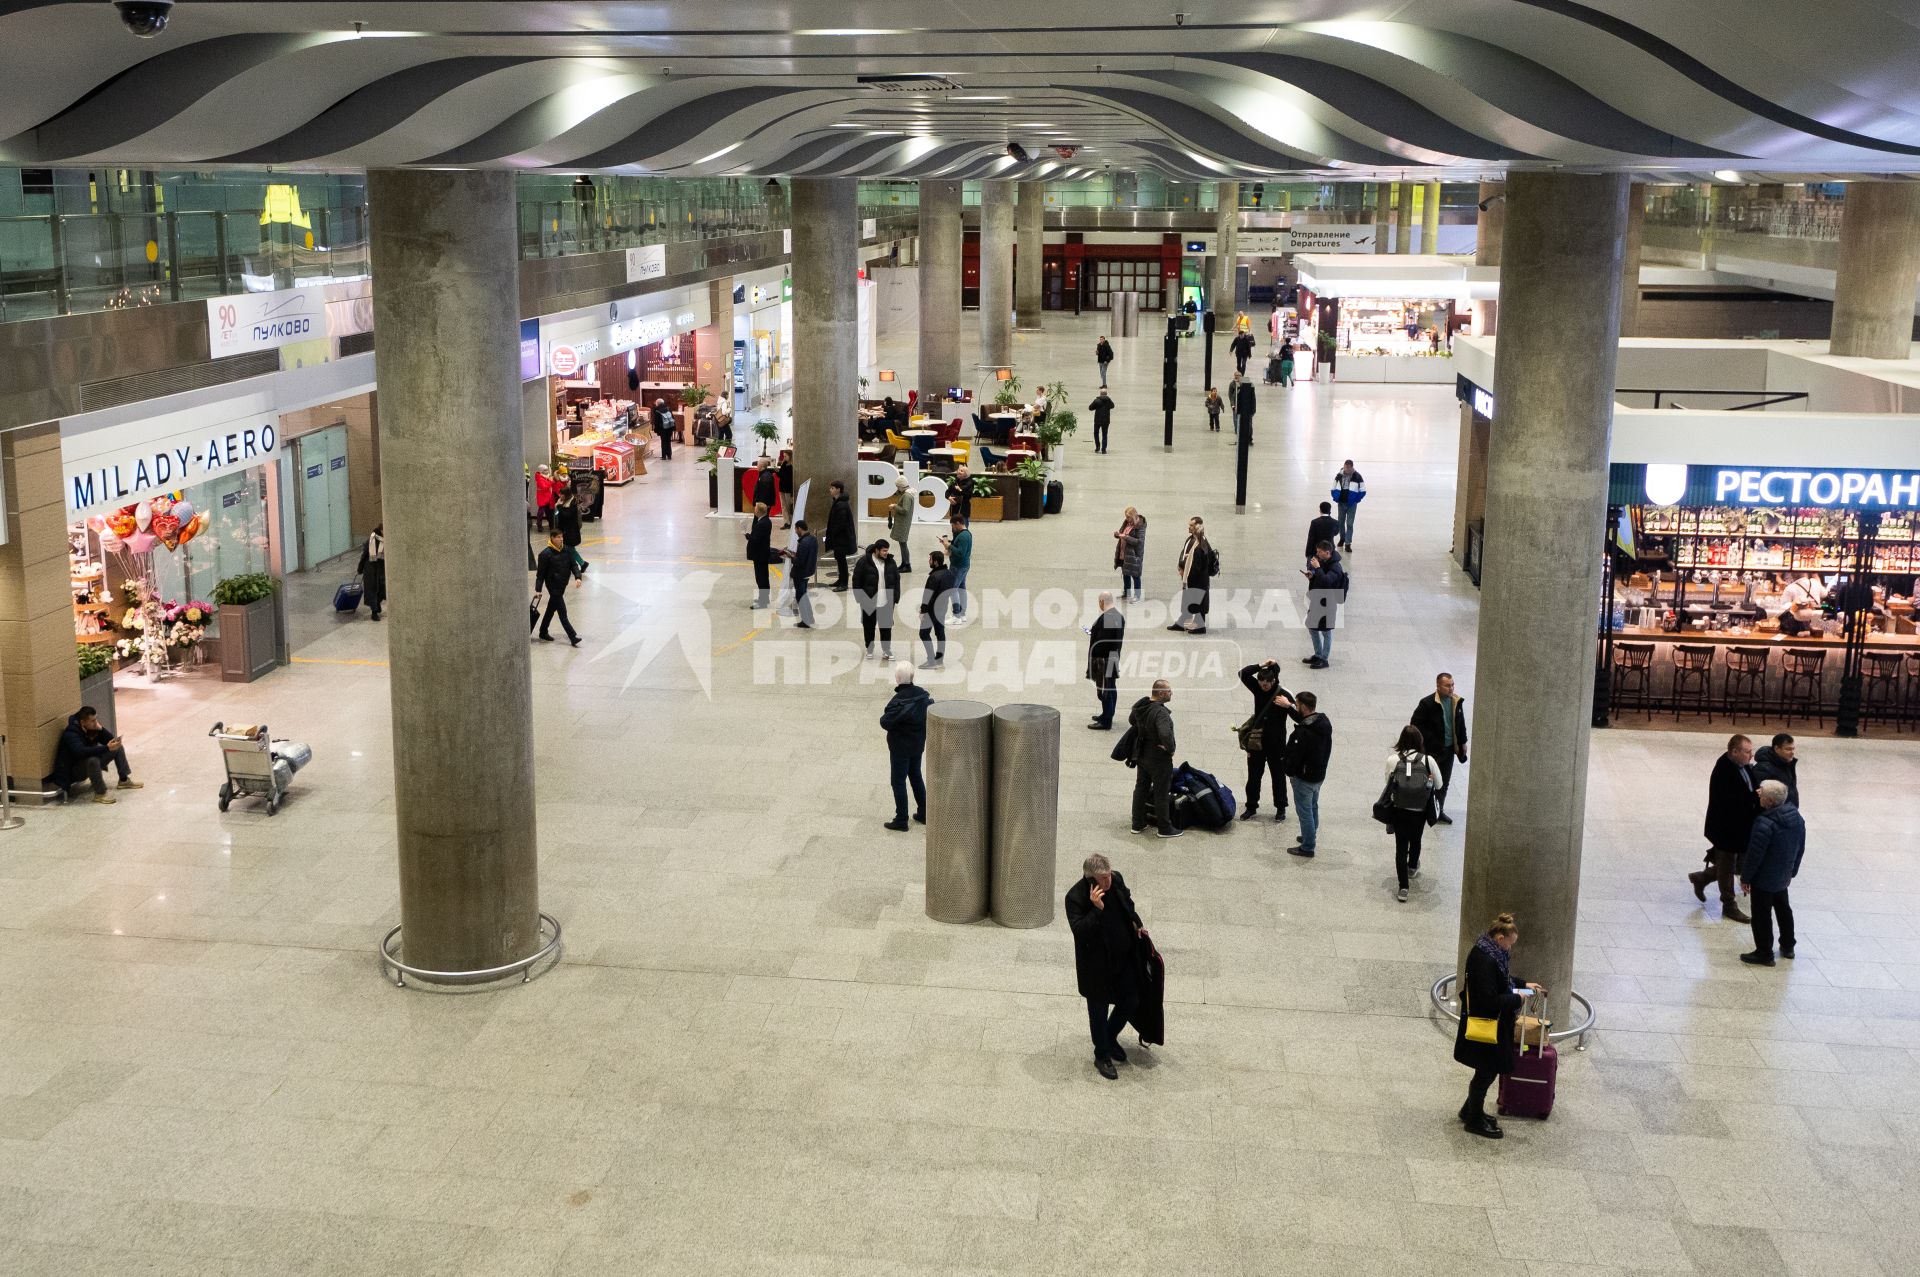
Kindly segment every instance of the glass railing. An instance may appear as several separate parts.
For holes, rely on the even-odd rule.
[[[1647,211],[1647,224],[1671,227],[1684,227],[1717,235],[1757,235],[1815,241],[1838,242],[1845,201],[1838,199],[1804,199],[1715,201],[1710,205],[1698,199],[1661,196],[1651,201]]]
[[[369,274],[369,232],[364,179],[356,175],[301,177],[296,184],[276,182],[268,174],[118,174],[104,187],[91,172],[63,184],[47,171],[0,170],[0,323],[343,281]],[[519,185],[519,249],[522,259],[571,256],[649,244],[714,239],[788,228],[788,188],[757,179],[590,178],[522,176]],[[912,182],[861,182],[858,215],[894,224],[917,213],[918,185]]]

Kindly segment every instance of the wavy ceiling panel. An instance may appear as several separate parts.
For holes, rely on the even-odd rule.
[[[1561,164],[1671,174],[1735,167],[1783,173],[1920,171],[1920,9],[1876,0],[1320,0],[1213,7],[1182,24],[1126,6],[1067,0],[1043,9],[1018,0],[893,0],[886,30],[795,26],[794,6],[759,0],[731,4],[448,3],[444,0],[204,0],[176,5],[169,29],[152,42],[131,39],[102,0],[1,0],[0,163],[240,164],[346,167],[403,163],[699,174],[796,171],[968,175],[1037,172],[1054,144],[1081,146],[1083,163],[1143,166],[1192,177],[1497,171],[1508,165]],[[805,21],[867,20],[848,0],[822,0]],[[944,75],[941,91],[874,85],[871,76]],[[1024,167],[999,162],[1013,140],[1037,157]]]

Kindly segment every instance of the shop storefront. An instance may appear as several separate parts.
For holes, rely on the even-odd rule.
[[[1497,268],[1478,268],[1463,260],[1423,255],[1301,255],[1294,259],[1298,275],[1298,318],[1302,328],[1337,378],[1344,381],[1447,384],[1456,378],[1450,359],[1453,334],[1465,325],[1469,301],[1497,296]]]
[[[697,378],[696,347],[710,321],[709,291],[703,287],[645,296],[541,319],[539,329],[553,410],[553,454],[562,464],[606,470],[610,483],[622,483],[645,471],[644,460],[651,432],[646,423],[649,406],[664,398],[684,433],[691,411],[683,396]]]
[[[1613,463],[1610,476],[1607,596],[1597,658],[1596,724],[1670,713],[1676,718],[1833,722],[1848,735],[1862,723],[1900,724],[1920,716],[1920,634],[1916,634],[1914,588],[1920,568],[1920,472],[1794,466],[1760,461],[1737,464]],[[1747,452],[1752,457],[1767,453],[1762,434]]]
[[[735,279],[733,289],[734,320],[732,333],[734,410],[736,415],[753,413],[756,405],[765,404],[792,388],[792,285],[787,267],[780,267]]]

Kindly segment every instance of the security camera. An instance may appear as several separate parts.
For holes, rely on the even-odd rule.
[[[1188,14],[1183,11],[1177,11],[1172,14],[1176,27],[1183,27]]]
[[[1493,204],[1503,201],[1507,198],[1505,194],[1498,194],[1479,201],[1477,205],[1478,209],[1482,212],[1488,212]]]
[[[114,6],[119,12],[122,21],[128,31],[140,38],[153,38],[166,29],[174,0],[113,0]]]
[[[1026,162],[1029,157],[1027,151],[1019,143],[1010,141],[1006,147],[1006,155],[1018,162]]]

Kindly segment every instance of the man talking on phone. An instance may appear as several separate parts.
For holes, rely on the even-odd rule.
[[[69,720],[59,740],[52,780],[63,793],[69,793],[84,781],[91,784],[94,803],[113,804],[117,800],[108,793],[104,777],[105,766],[110,760],[118,772],[118,790],[132,790],[144,787],[131,778],[130,767],[121,739],[107,731],[100,722],[95,707],[83,705]]]
[[[1141,962],[1138,951],[1144,928],[1124,881],[1105,856],[1095,853],[1085,859],[1082,879],[1065,896],[1065,911],[1074,941],[1078,990],[1086,1001],[1096,1070],[1109,1081],[1117,1078],[1116,1063],[1127,1063],[1128,1057],[1116,1038],[1139,1002]]]

